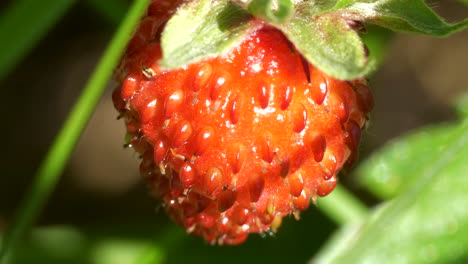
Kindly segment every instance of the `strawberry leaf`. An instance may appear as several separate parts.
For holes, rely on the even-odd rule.
[[[110,23],[118,25],[121,21],[125,15],[129,7],[129,3],[124,0],[87,0],[84,2],[94,10],[94,11],[105,19]]]
[[[349,27],[345,20],[337,16],[325,14],[325,15],[311,17],[302,10],[291,19],[285,23],[277,25],[308,61],[316,66],[326,73],[336,78],[346,80],[354,79],[365,75],[374,68],[375,62],[367,58],[366,51],[360,37],[353,29]]]
[[[381,27],[372,25],[370,25],[366,28],[367,34],[362,35],[362,39],[365,44],[369,50],[369,60],[374,61],[378,67],[385,59],[386,52],[391,42],[393,35],[391,31]]]
[[[271,0],[253,0],[248,7],[248,11],[254,15],[258,17],[262,18],[270,22],[281,22],[285,21],[290,18],[293,13],[294,7],[290,0],[279,0],[275,1]]]
[[[0,12],[0,30],[1,34],[0,49],[0,81],[2,81],[27,54],[34,48],[36,44],[40,42],[55,25],[77,1],[71,0],[45,0],[41,1],[33,0],[19,0],[15,1],[2,1],[2,6],[6,7]]]
[[[442,124],[437,126],[426,127],[394,141],[387,145],[362,163],[356,170],[356,174],[360,183],[377,196],[383,199],[390,199],[405,191],[408,186],[413,182],[417,181],[416,173],[438,157],[447,149],[447,141],[457,127],[452,124]]]
[[[332,243],[314,259],[313,263],[323,264],[330,263],[338,264],[347,263],[465,263],[468,256],[468,206],[468,195],[466,188],[468,181],[466,174],[468,170],[468,120],[464,120],[462,124],[455,129],[447,141],[447,147],[445,151],[412,175],[405,175],[409,177],[417,177],[419,180],[409,185],[405,192],[373,213],[363,224],[347,234],[352,234],[342,238],[336,236]],[[340,243],[343,239],[347,239],[347,244]]]
[[[341,13],[343,17],[362,21],[379,25],[393,30],[405,32],[424,34],[439,37],[443,37],[462,30],[468,27],[468,19],[458,23],[447,23],[430,8],[427,5],[423,0],[338,0],[335,6],[332,10]]]
[[[227,0],[214,1],[208,0],[191,1],[179,9],[175,15],[169,20],[162,34],[162,45],[163,57],[160,65],[169,69],[176,68],[213,56],[220,54],[228,50],[242,40],[253,28],[251,21],[253,17],[239,6]]]
[[[378,197],[382,199],[388,199],[393,198],[402,193],[414,182],[418,182],[417,173],[430,163],[448,150],[448,144],[452,134],[457,131],[458,127],[455,122],[446,123],[428,126],[417,130],[388,144],[365,160],[356,170],[356,174],[359,182]],[[465,119],[468,115],[468,93],[460,97],[455,105],[455,109],[458,113],[461,119]]]
[[[461,118],[468,118],[468,93],[465,93],[458,99],[455,107],[457,112]]]

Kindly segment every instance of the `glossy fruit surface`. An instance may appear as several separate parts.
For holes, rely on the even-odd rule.
[[[346,162],[350,164],[355,160],[362,129],[366,121],[366,113],[373,108],[372,96],[364,81],[345,82],[330,77],[305,61],[280,31],[263,25],[236,47],[226,54],[172,71],[162,70],[158,64],[162,54],[159,39],[162,26],[176,5],[165,5],[166,1],[154,1],[128,48],[117,75],[122,86],[114,92],[114,104],[126,121],[130,145],[142,155],[141,172],[149,184],[151,192],[161,199],[168,213],[189,232],[203,237],[211,243],[236,244],[243,242],[250,233],[260,233],[278,229],[283,217],[290,214],[297,216],[308,207],[311,200],[329,194],[336,185],[336,175]]]

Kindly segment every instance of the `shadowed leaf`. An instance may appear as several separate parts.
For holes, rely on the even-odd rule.
[[[13,69],[27,54],[45,35],[60,19],[66,12],[76,1],[74,0],[17,0],[12,2],[0,15],[0,31],[2,36],[0,43],[0,81],[4,79]]]

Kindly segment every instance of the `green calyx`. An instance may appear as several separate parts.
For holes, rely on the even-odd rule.
[[[290,0],[279,0],[275,1],[271,0],[257,0],[251,2],[248,6],[248,11],[252,14],[268,21],[276,23],[281,23],[289,19],[293,14],[294,6]]]
[[[193,0],[181,7],[169,21],[162,35],[163,58],[160,64],[168,69],[176,68],[221,54],[235,46],[261,25],[260,20],[282,31],[308,61],[326,73],[338,79],[349,80],[363,77],[375,68],[375,62],[367,56],[367,52],[359,35],[356,21],[375,24],[392,30],[441,37],[460,31],[468,27],[468,19],[458,23],[447,23],[425,4],[424,0],[263,0]]]
[[[239,6],[230,1],[195,0],[181,7],[173,17],[168,21],[161,38],[161,43],[163,51],[163,57],[160,64],[168,69],[178,68],[188,64],[221,54],[237,44],[255,28],[252,22],[252,16]]]

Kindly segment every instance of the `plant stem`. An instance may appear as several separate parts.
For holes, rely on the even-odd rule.
[[[366,218],[369,213],[367,207],[351,193],[345,188],[340,185],[337,185],[333,192],[326,197],[319,199],[317,203],[317,207],[326,215],[338,224],[341,225],[358,222]]]
[[[29,229],[37,216],[40,212],[57,183],[70,156],[96,105],[99,100],[128,40],[140,18],[149,3],[149,0],[136,0],[109,45],[75,105],[38,170],[33,183],[30,189],[22,203],[14,219],[6,231],[0,253],[0,263],[7,263],[7,255],[10,256],[16,245]]]

